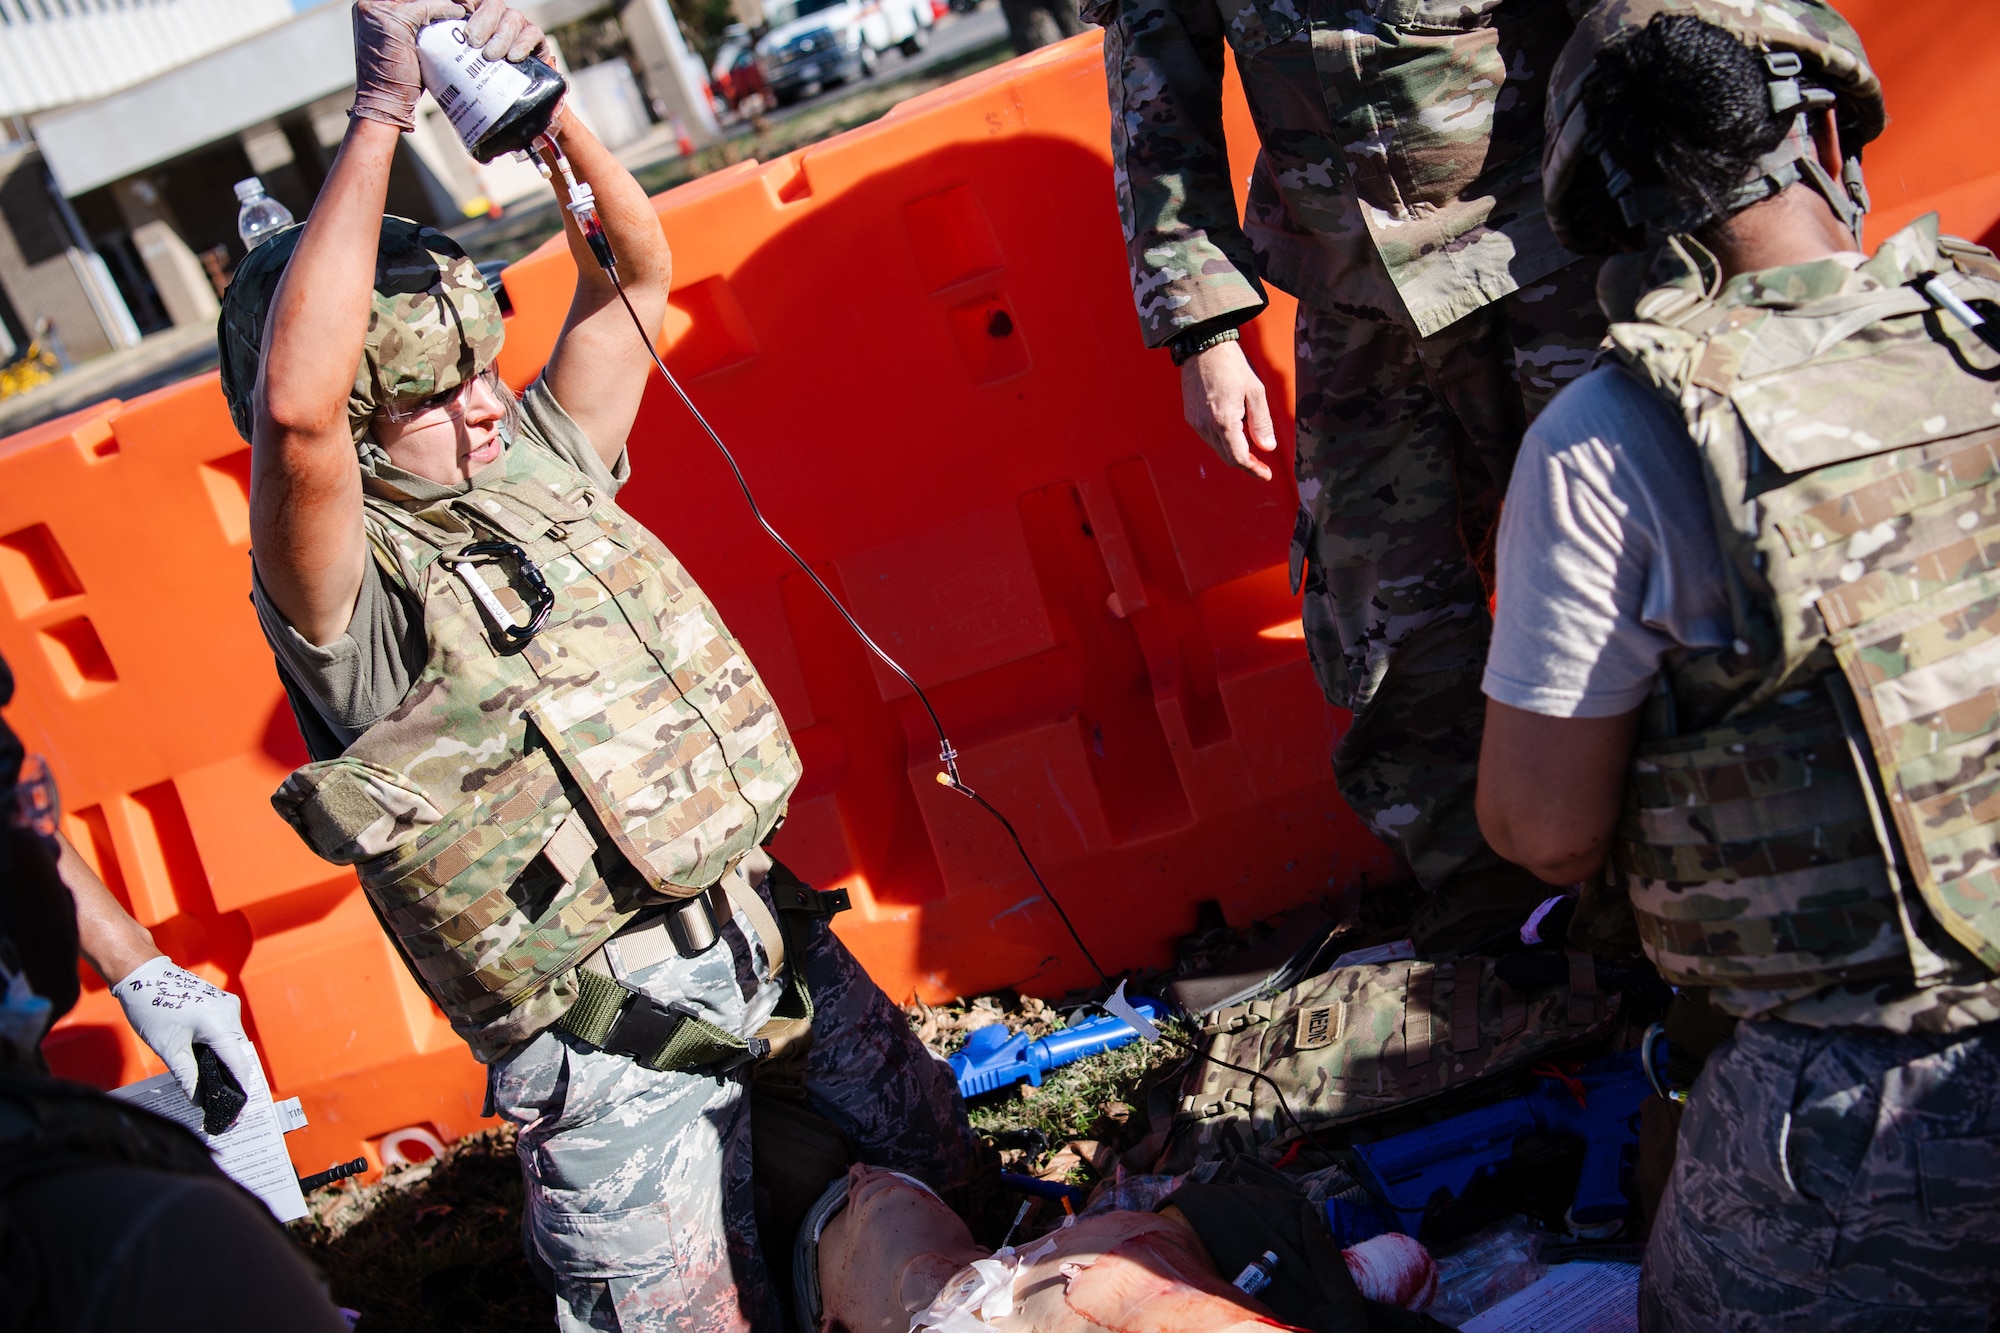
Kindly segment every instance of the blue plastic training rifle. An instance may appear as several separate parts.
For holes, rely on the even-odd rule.
[[[1122,1047],[1140,1035],[1124,1020],[1106,1014],[1053,1032],[1037,1041],[1025,1033],[1014,1034],[1003,1024],[988,1025],[970,1032],[960,1050],[947,1058],[963,1096],[969,1098],[1025,1080],[1039,1088],[1045,1072],[1081,1058]],[[1160,1021],[1167,1015],[1166,1005],[1146,997],[1132,997],[1130,1003],[1149,1020]]]
[[[1585,1157],[1569,1219],[1584,1227],[1623,1218],[1631,1204],[1621,1188],[1628,1152],[1637,1149],[1639,1106],[1654,1090],[1642,1069],[1639,1052],[1633,1051],[1593,1061],[1572,1078],[1546,1078],[1524,1096],[1449,1118],[1431,1126],[1352,1148],[1361,1183],[1387,1206],[1407,1235],[1418,1237],[1427,1209],[1438,1199],[1459,1200],[1476,1180],[1493,1172],[1511,1158],[1516,1140],[1526,1133],[1560,1133],[1584,1140]]]

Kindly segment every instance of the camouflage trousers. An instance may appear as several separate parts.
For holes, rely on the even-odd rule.
[[[526,1185],[528,1241],[554,1274],[559,1329],[697,1333],[782,1329],[782,1310],[760,1249],[753,1209],[750,1101],[746,1076],[654,1072],[550,1029],[491,1067],[490,1088],[495,1109],[519,1127],[518,1148]],[[976,1146],[950,1069],[921,1046],[906,1019],[821,921],[798,959],[816,1004],[805,1082],[810,1103],[852,1139],[866,1161],[905,1172],[941,1188],[970,1173]],[[741,1036],[756,1031],[782,996],[763,945],[739,912],[714,946],[692,958],[670,957],[623,979],[657,999],[689,1001],[709,1020]]]
[[[1650,1332],[1795,1329],[1844,1333],[1985,1331],[2000,1302],[2000,1024],[1944,1035],[1902,1035],[1860,1028],[1814,1029],[1780,1021],[1746,1021],[1710,1059],[1696,1084],[1680,1131],[1677,1156],[1647,1251],[1641,1287],[1641,1328]]]
[[[1473,799],[1484,706],[1480,683],[1491,627],[1492,551],[1500,504],[1524,430],[1548,399],[1587,369],[1606,326],[1595,300],[1595,260],[1580,260],[1426,338],[1379,311],[1299,306],[1296,326],[1298,519],[1290,558],[1309,654],[1328,701],[1355,715],[1332,760],[1342,797],[1404,858],[1423,887],[1436,889],[1460,870],[1492,861],[1477,827]]]

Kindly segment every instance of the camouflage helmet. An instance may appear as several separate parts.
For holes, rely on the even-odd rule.
[[[1584,106],[1584,86],[1600,52],[1617,39],[1643,29],[1658,15],[1690,15],[1726,30],[1765,59],[1775,111],[1799,107],[1801,114],[1815,99],[1799,82],[1831,92],[1850,120],[1843,124],[1842,152],[1848,157],[1839,187],[1824,174],[1801,131],[1768,157],[1756,182],[1769,182],[1768,194],[1800,178],[1809,179],[1856,233],[1868,203],[1860,181],[1859,148],[1880,135],[1887,123],[1882,90],[1856,32],[1823,0],[1600,0],[1580,21],[1553,68],[1545,110],[1542,180],[1548,219],[1557,238],[1574,250],[1589,250],[1592,238],[1579,235],[1578,221],[1590,193],[1612,192],[1630,225],[1653,220],[1638,193],[1611,187],[1621,173],[1600,158]]]
[[[498,302],[475,265],[455,241],[435,229],[402,217],[383,218],[367,332],[347,409],[356,442],[366,436],[373,413],[386,404],[419,400],[454,389],[484,371],[498,355],[505,334]],[[252,405],[266,320],[277,285],[303,232],[303,224],[285,230],[252,250],[238,266],[225,295],[219,329],[222,386],[236,430],[247,441],[252,433]]]

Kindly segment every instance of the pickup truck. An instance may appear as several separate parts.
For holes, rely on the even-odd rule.
[[[873,75],[881,56],[894,46],[907,57],[914,57],[927,45],[935,14],[930,0],[780,0],[765,10],[771,28],[757,43],[757,59],[767,87],[780,106],[796,102],[813,84],[825,87]]]

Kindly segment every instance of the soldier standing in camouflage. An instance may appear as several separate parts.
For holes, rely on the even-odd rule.
[[[613,499],[630,471],[626,449],[665,312],[671,261],[655,212],[637,183],[574,117],[559,121],[554,140],[594,199],[644,334],[638,332],[570,216],[563,223],[579,275],[567,321],[541,375],[516,402],[494,367],[504,333],[497,302],[464,252],[438,232],[382,215],[391,163],[421,91],[415,36],[429,22],[468,18],[467,37],[490,60],[523,58],[542,34],[499,0],[360,0],[354,11],[358,88],[349,129],[307,224],[262,243],[238,266],[221,321],[223,386],[238,431],[252,442],[253,601],[314,760],[287,779],[273,803],[319,855],[350,866],[415,978],[489,1070],[489,1106],[518,1126],[531,1260],[552,1275],[560,1329],[779,1330],[783,1317],[756,1230],[747,1080],[756,1060],[783,1051],[806,1100],[866,1159],[946,1187],[966,1178],[977,1151],[952,1077],[826,927],[831,906],[764,852],[799,776],[798,760],[768,689],[686,569]]]
[[[1882,90],[1852,29],[1817,0],[1601,0],[1556,64],[1543,175],[1553,227],[1580,250],[1616,251],[1601,284],[1614,317],[1605,364],[1563,393],[1530,430],[1506,501],[1478,805],[1493,845],[1554,882],[1607,873],[1628,892],[1644,948],[1665,979],[1740,1020],[1693,1085],[1641,1275],[1642,1330],[1986,1330],[2000,1306],[2000,937],[2000,819],[1990,794],[2000,726],[1992,664],[2000,357],[1953,308],[2000,298],[2000,261],[1922,218],[1863,255],[1860,148],[1883,129]]]
[[[1434,947],[1476,941],[1497,911],[1547,896],[1533,878],[1503,864],[1483,842],[1473,810],[1493,527],[1523,429],[1555,392],[1584,369],[1605,328],[1593,296],[1594,264],[1579,263],[1544,226],[1538,171],[1545,80],[1573,24],[1564,0],[1087,0],[1083,16],[1104,26],[1117,196],[1144,340],[1173,350],[1188,421],[1226,463],[1266,479],[1276,442],[1264,387],[1238,345],[1235,329],[1264,308],[1263,280],[1297,296],[1296,474],[1301,504],[1290,559],[1311,661],[1329,702],[1354,714],[1332,760],[1341,795],[1399,852],[1429,896],[1414,927]],[[1261,146],[1239,224],[1224,140],[1221,97],[1225,44],[1233,51]]]

